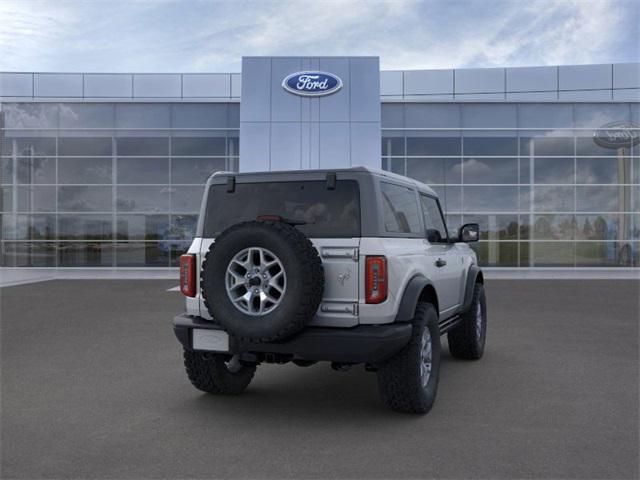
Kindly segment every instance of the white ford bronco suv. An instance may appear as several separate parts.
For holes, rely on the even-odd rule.
[[[465,224],[456,235],[449,235],[437,196],[428,186],[403,176],[357,166],[351,169],[255,173],[217,172],[207,182],[195,238],[180,262],[180,285],[186,300],[186,312],[174,318],[174,331],[184,350],[184,361],[188,377],[196,388],[214,394],[239,394],[249,385],[259,363],[292,363],[306,367],[318,361],[330,361],[333,368],[340,371],[359,363],[376,372],[381,398],[393,410],[426,414],[434,403],[438,383],[441,349],[440,336],[447,333],[450,352],[454,357],[473,360],[482,357],[486,334],[486,310],[483,277],[474,253],[466,243],[479,240],[478,224]]]

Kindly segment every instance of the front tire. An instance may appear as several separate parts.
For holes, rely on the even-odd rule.
[[[250,383],[256,370],[256,364],[243,364],[233,360],[230,355],[209,353],[184,349],[184,361],[187,374],[190,381],[197,389],[211,394],[234,395],[242,393]]]
[[[436,398],[439,375],[441,347],[437,313],[433,305],[423,302],[419,302],[414,316],[412,333],[409,343],[398,353],[379,367],[377,374],[379,392],[382,400],[389,408],[399,412],[425,414],[430,411]]]
[[[484,288],[482,284],[476,283],[474,289],[473,297],[471,305],[468,311],[462,316],[462,320],[455,328],[448,332],[448,341],[450,353],[456,358],[470,360],[477,360],[481,358],[484,352],[486,337],[487,320],[486,303]]]

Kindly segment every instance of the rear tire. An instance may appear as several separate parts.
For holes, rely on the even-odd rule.
[[[429,412],[433,405],[436,398],[439,374],[441,346],[437,312],[433,305],[423,302],[419,302],[413,320],[413,329],[409,343],[399,352],[380,366],[377,372],[378,388],[382,401],[391,409],[399,412],[425,414]],[[430,369],[426,365],[427,355],[429,361]]]
[[[228,364],[231,359],[231,355],[209,353],[184,349],[184,361],[187,374],[190,381],[197,389],[211,394],[234,395],[242,393],[250,383],[256,370],[256,364],[241,364],[233,366]]]
[[[451,355],[456,358],[470,360],[477,360],[481,358],[484,352],[486,337],[487,319],[485,294],[483,285],[477,282],[474,288],[473,299],[469,309],[462,317],[462,321],[454,328],[448,332],[448,342]]]

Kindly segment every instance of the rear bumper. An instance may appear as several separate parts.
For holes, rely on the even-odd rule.
[[[394,323],[382,325],[361,325],[349,328],[315,327],[308,327],[287,341],[264,343],[247,343],[230,336],[229,342],[230,354],[248,353],[285,355],[292,359],[326,361],[350,363],[376,363],[391,357],[408,343],[412,327],[410,323]],[[192,329],[222,330],[221,327],[210,321],[183,314],[175,317],[173,323],[175,335],[185,348],[192,349]]]

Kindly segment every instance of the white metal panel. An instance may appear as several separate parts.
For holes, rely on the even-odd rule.
[[[630,88],[640,88],[640,63],[626,63],[622,64],[613,64],[613,89]]]
[[[106,98],[129,98],[133,96],[132,85],[132,75],[128,74],[85,74],[84,79],[84,91],[85,97]]]
[[[403,93],[403,71],[381,71],[380,74],[380,94],[383,96],[397,96],[402,97]]]
[[[453,87],[453,70],[419,70],[415,71],[404,71],[404,92],[405,96],[412,95],[447,94],[452,94],[454,90]]]
[[[82,74],[46,74],[43,73],[34,75],[34,95],[38,97],[83,97],[83,79]]]
[[[231,96],[231,79],[229,74],[183,74],[183,87],[182,94],[184,98],[194,97],[196,98],[219,97],[227,98]]]
[[[556,91],[558,87],[558,82],[557,67],[532,67],[506,68],[506,92],[525,92],[548,91]]]
[[[33,93],[33,76],[29,73],[0,73],[0,97],[7,97],[11,96],[24,97],[31,97]]]
[[[456,96],[459,94],[482,93],[487,93],[504,92],[505,82],[505,71],[501,68],[485,68],[479,69],[464,69],[455,71],[455,90]]]
[[[135,74],[133,82],[134,97],[143,98],[177,98],[181,97],[181,79],[179,74]]]
[[[612,88],[612,66],[609,64],[602,64],[598,65],[581,65],[559,66],[559,90],[565,90],[603,89],[608,89]]]

